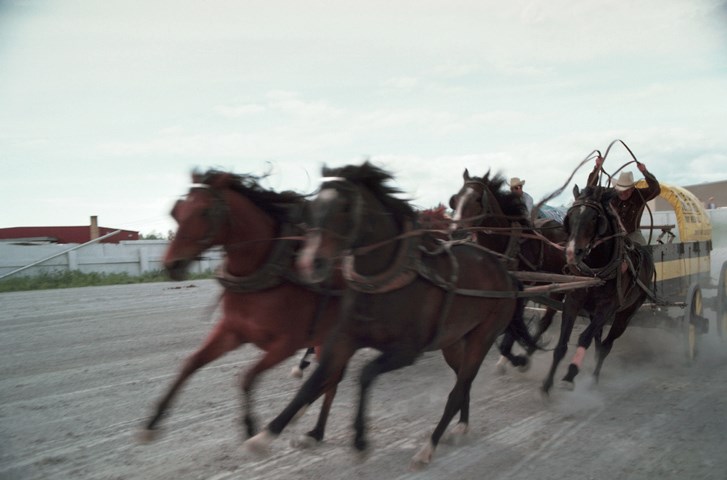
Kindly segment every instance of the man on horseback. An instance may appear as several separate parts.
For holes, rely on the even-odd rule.
[[[629,239],[633,242],[645,246],[646,241],[639,228],[642,213],[647,202],[657,197],[660,193],[660,185],[656,178],[646,168],[645,164],[637,162],[637,166],[647,182],[647,186],[642,188],[636,188],[632,172],[622,172],[614,186],[618,195],[613,197],[611,203],[618,215]],[[587,185],[592,186],[597,185],[604,158],[599,156],[595,160],[596,165],[588,178]]]

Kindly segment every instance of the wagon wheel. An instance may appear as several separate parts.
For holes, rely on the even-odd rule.
[[[686,299],[686,309],[683,321],[685,348],[688,363],[694,362],[698,351],[697,345],[698,335],[704,332],[703,301],[701,290],[697,283],[692,283],[689,288]]]
[[[727,339],[727,262],[723,262],[719,277],[716,301],[717,303],[716,307],[717,313],[717,327],[719,335],[724,339]]]

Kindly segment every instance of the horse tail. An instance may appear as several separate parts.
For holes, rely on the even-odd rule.
[[[519,344],[524,347],[529,355],[540,348],[535,340],[531,335],[525,322],[524,317],[525,305],[527,301],[525,297],[519,296],[516,299],[516,307],[512,318],[506,329]],[[518,280],[516,280],[517,292],[523,292],[523,284]]]

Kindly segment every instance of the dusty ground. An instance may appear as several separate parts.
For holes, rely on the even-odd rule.
[[[551,353],[537,354],[533,369],[524,375],[513,371],[501,378],[493,374],[495,355],[490,353],[475,383],[472,398],[472,425],[467,441],[461,446],[441,445],[429,469],[411,474],[407,465],[440,416],[453,377],[438,352],[425,355],[416,365],[381,377],[374,386],[370,415],[371,452],[363,460],[350,448],[354,375],[373,352],[362,351],[356,356],[336,399],[325,443],[310,451],[298,451],[289,446],[290,439],[312,426],[318,408],[313,408],[277,440],[272,456],[260,460],[242,450],[236,375],[258,352],[248,345],[199,372],[182,393],[160,439],[149,445],[137,445],[134,435],[184,359],[199,343],[214,324],[210,312],[220,288],[212,281],[201,281],[0,294],[0,436],[0,478],[5,479],[318,479],[561,479],[724,479],[727,468],[727,348],[713,330],[702,342],[701,357],[695,366],[684,365],[679,338],[669,332],[648,328],[631,328],[606,363],[599,386],[589,380],[594,358],[587,357],[587,371],[579,376],[575,392],[555,391],[549,404],[542,403],[538,391]],[[300,381],[288,377],[296,358],[291,360],[262,378],[256,395],[259,422],[271,419],[289,399]]]

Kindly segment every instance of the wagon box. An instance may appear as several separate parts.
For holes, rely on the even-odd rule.
[[[712,249],[712,241],[695,241],[697,242],[661,244],[647,246],[652,254],[655,266],[656,274],[654,290],[658,298],[683,300],[691,283],[708,284],[710,280],[710,253]]]

